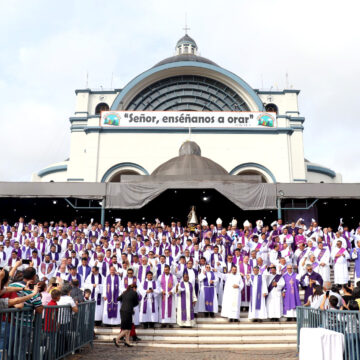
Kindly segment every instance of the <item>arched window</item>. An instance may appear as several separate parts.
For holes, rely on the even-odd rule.
[[[265,108],[266,112],[276,112],[274,113],[278,114],[278,109],[277,105],[276,105],[272,103],[268,103],[270,104],[266,104]]]
[[[95,115],[100,115],[101,111],[108,111],[109,109],[109,105],[105,103],[100,103],[96,106],[95,111]]]

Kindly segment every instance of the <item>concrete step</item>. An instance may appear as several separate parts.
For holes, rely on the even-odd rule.
[[[232,343],[241,344],[266,344],[268,343],[275,344],[296,343],[297,335],[284,335],[280,336],[274,335],[265,335],[259,336],[248,335],[220,337],[208,336],[196,336],[198,337],[190,336],[192,337],[184,336],[148,336],[144,335],[146,336],[141,336],[141,343],[148,342],[157,342],[173,344],[234,344]],[[98,341],[112,341],[114,335],[98,335]]]
[[[177,348],[181,348],[206,349],[239,349],[246,350],[281,349],[296,349],[297,346],[296,343],[292,344],[293,343],[279,344],[177,344],[161,343],[157,343],[139,342],[134,345],[137,346],[154,347]],[[100,341],[95,341],[99,344],[105,345],[114,346],[112,343]]]
[[[247,328],[233,329],[223,329],[219,332],[214,332],[213,330],[203,329],[193,329],[195,328],[187,329],[137,329],[137,335],[142,338],[145,336],[207,336],[213,337],[216,336],[220,337],[229,336],[258,336],[275,334],[280,336],[285,335],[296,335],[297,333],[296,327],[288,328],[283,327],[279,328],[267,328],[269,327],[255,329],[246,327]],[[113,336],[119,333],[119,329],[113,329],[104,329],[96,330],[96,335],[107,336]]]

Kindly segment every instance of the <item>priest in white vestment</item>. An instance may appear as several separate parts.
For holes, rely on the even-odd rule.
[[[104,306],[104,301],[102,297],[104,279],[99,272],[99,268],[96,266],[92,266],[92,272],[85,280],[84,288],[91,290],[91,300],[95,300],[96,304],[95,309],[95,322],[101,322],[103,314]]]
[[[196,323],[194,313],[194,308],[197,298],[195,293],[195,289],[191,282],[189,281],[189,277],[188,273],[184,273],[182,281],[176,286],[177,300],[177,324],[182,327],[193,327]]]
[[[159,314],[158,310],[159,306],[159,301],[158,301],[161,290],[158,286],[157,282],[153,278],[153,273],[149,270],[146,275],[145,281],[141,284],[139,284],[139,288],[138,290],[141,296],[141,300],[139,308],[139,322],[142,323],[145,329],[149,327],[154,328],[155,323],[157,323],[159,319]]]
[[[103,317],[103,324],[108,325],[120,325],[121,320],[120,317],[120,312],[121,302],[117,300],[120,295],[120,276],[116,275],[116,271],[115,267],[111,266],[109,275],[104,278],[103,291],[104,306]]]
[[[266,281],[268,289],[268,295],[266,298],[266,302],[267,316],[273,321],[279,321],[283,314],[283,303],[282,290],[285,284],[282,274],[277,274],[275,265],[270,265],[270,274],[266,275]]]
[[[329,282],[330,280],[330,251],[328,247],[324,246],[324,242],[318,242],[318,247],[314,252],[316,259],[315,261],[319,264],[317,267],[317,271],[321,276],[322,277],[324,282]]]
[[[160,326],[165,328],[167,323],[170,327],[174,326],[172,324],[176,323],[176,308],[175,293],[177,282],[176,276],[170,273],[170,265],[165,265],[163,274],[157,279],[157,286],[161,292],[159,302],[159,321],[162,325]]]
[[[265,300],[268,293],[265,274],[264,276],[259,274],[259,267],[255,266],[253,269],[254,275],[247,275],[246,280],[247,285],[250,285],[251,289],[250,298],[250,302],[248,318],[251,320],[260,321],[267,318],[267,312]]]
[[[345,283],[346,285],[349,280],[348,266],[347,261],[350,257],[348,252],[346,248],[342,247],[342,242],[343,241],[339,240],[336,242],[336,246],[332,249],[331,256],[334,262],[334,283],[344,285]]]
[[[241,296],[241,292],[244,286],[241,274],[237,274],[237,268],[234,264],[231,269],[231,273],[221,274],[225,281],[224,294],[223,293],[221,316],[226,317],[232,322],[238,322],[240,319]]]

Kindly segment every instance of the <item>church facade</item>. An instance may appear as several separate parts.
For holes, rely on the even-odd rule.
[[[176,55],[163,60],[133,79],[122,89],[116,89],[109,91],[94,91],[90,89],[76,89],[76,106],[74,116],[70,117],[71,131],[71,144],[69,160],[53,164],[33,174],[32,181],[49,182],[117,182],[121,180],[121,175],[152,175],[164,163],[178,155],[179,148],[185,141],[190,139],[199,145],[203,156],[220,165],[229,175],[260,175],[261,181],[269,183],[341,183],[341,175],[321,165],[312,163],[304,158],[303,134],[305,117],[300,116],[298,104],[299,90],[287,89],[280,91],[261,91],[253,88],[237,75],[221,67],[212,61],[198,55],[197,43],[187,34],[176,43]],[[101,113],[105,111],[115,112],[124,111],[137,113],[170,111],[185,115],[197,113],[206,115],[210,112],[223,112],[237,114],[244,112],[273,114],[276,119],[276,127],[210,127],[203,126],[190,128],[173,126],[155,127],[148,124],[136,127],[122,126],[102,126]]]

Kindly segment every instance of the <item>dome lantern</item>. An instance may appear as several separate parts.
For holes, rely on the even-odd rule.
[[[197,55],[198,49],[196,42],[187,34],[186,34],[181,38],[179,39],[176,45],[176,54],[179,55],[188,54]]]

